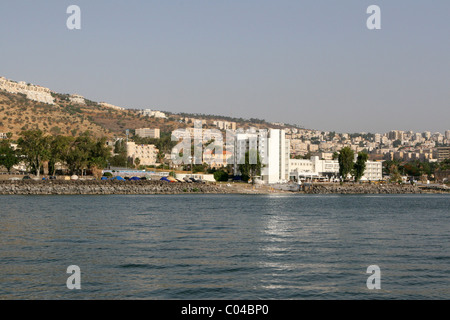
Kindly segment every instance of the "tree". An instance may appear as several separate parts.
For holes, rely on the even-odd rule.
[[[52,175],[54,176],[56,172],[56,163],[61,162],[66,162],[69,154],[71,144],[73,143],[74,139],[73,137],[63,136],[57,136],[50,140],[49,164],[49,166],[52,170],[51,171]]]
[[[332,160],[338,160],[339,156],[339,153],[336,151],[335,151],[332,156]]]
[[[345,180],[352,171],[353,170],[354,162],[354,154],[353,150],[349,147],[344,147],[344,148],[340,150],[338,159],[339,165],[339,173],[343,180]]]
[[[3,166],[7,169],[8,173],[10,173],[12,167],[20,162],[15,151],[10,144],[8,140],[5,140],[0,142],[0,167]]]
[[[165,163],[165,153],[163,151],[159,151],[157,154],[157,159],[158,163],[162,164],[163,166]]]
[[[111,150],[106,144],[106,138],[102,138],[97,140],[92,140],[88,161],[88,169],[89,167],[97,178],[100,178],[101,174],[101,169],[107,167],[111,154]]]
[[[66,161],[70,171],[74,174],[79,173],[83,174],[83,170],[88,168],[89,160],[89,156],[91,145],[91,140],[88,134],[84,134],[76,138],[71,145],[67,157]]]
[[[402,181],[402,177],[400,173],[399,174],[398,164],[397,166],[394,162],[390,165],[389,169],[390,175],[390,182],[399,183]]]
[[[229,177],[229,174],[223,170],[219,170],[219,171],[214,172],[214,179],[217,181],[228,181]]]
[[[138,167],[139,167],[139,166],[141,162],[140,158],[135,158],[134,161],[135,166]]]
[[[47,161],[49,158],[49,138],[45,136],[41,130],[29,130],[21,133],[21,136],[18,141],[18,147],[20,150],[20,152],[24,157],[31,169],[35,171],[36,174],[39,178],[41,168],[44,161]]]
[[[359,152],[357,158],[356,162],[354,165],[354,171],[355,181],[358,182],[364,174],[364,172],[366,167],[366,163],[368,159],[368,154],[364,152]]]
[[[245,164],[240,164],[239,166],[239,170],[244,181],[248,181],[250,179],[252,180],[252,184],[254,184],[254,179],[255,177],[260,175],[261,173],[262,166],[259,153],[257,150],[251,150],[251,152],[255,152],[257,160],[255,164],[250,164],[250,151],[245,152]]]

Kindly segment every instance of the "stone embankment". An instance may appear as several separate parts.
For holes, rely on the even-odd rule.
[[[241,183],[222,184],[216,183],[198,184],[200,183],[172,183],[160,181],[102,181],[94,180],[74,181],[52,180],[41,181],[29,180],[21,180],[19,181],[0,181],[0,195],[101,195],[124,194],[185,194],[189,193],[194,194],[265,194],[282,193],[293,194],[297,193],[306,194],[409,194],[432,193],[443,193],[443,191],[439,191],[428,190],[410,185],[393,185],[385,184],[381,185],[355,184],[315,184],[308,186],[302,186],[301,191],[289,191],[277,190],[269,186],[253,186]]]
[[[87,195],[135,194],[172,194],[195,193],[228,193],[226,189],[214,184],[184,183],[173,183],[157,181],[98,181],[94,180],[78,181],[63,181],[53,180],[41,181],[27,180],[25,181],[0,181],[0,195],[78,195],[82,194]]]
[[[374,184],[370,185],[366,184],[344,184],[342,185],[336,184],[332,185],[313,185],[309,187],[305,187],[304,193],[313,194],[419,194],[424,192],[421,189],[415,186],[411,185],[392,185],[386,184],[382,185]]]

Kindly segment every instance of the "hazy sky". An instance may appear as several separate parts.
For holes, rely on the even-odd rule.
[[[343,132],[385,132],[392,129],[441,132],[450,129],[450,4],[449,0],[370,0],[271,0],[141,0],[81,0],[0,0],[0,75],[18,81],[32,82],[62,93],[77,93],[96,101],[104,101],[124,107],[145,108],[175,112],[205,113],[247,118],[251,117],[302,125],[307,128]],[[81,7],[81,30],[68,30],[66,9],[71,3]],[[367,7],[373,4],[381,7],[381,30],[367,30]]]

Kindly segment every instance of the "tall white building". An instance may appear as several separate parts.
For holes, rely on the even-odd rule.
[[[280,129],[269,129],[269,131],[265,131],[256,132],[256,130],[252,130],[245,132],[237,132],[234,139],[233,161],[235,174],[239,174],[239,163],[245,163],[245,153],[250,150],[256,150],[259,152],[260,160],[263,166],[261,170],[261,180],[265,183],[270,184],[277,183],[289,180],[289,169],[290,147],[289,140],[285,138],[285,131]]]
[[[266,165],[262,168],[262,175],[261,177],[264,182],[269,184],[288,181],[290,169],[289,170],[290,150],[290,141],[285,138],[285,130],[277,129],[269,129],[269,132],[267,140],[267,160],[265,161]]]

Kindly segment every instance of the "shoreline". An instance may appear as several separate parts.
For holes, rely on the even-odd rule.
[[[194,183],[171,183],[159,181],[109,181],[87,180],[70,181],[56,180],[37,181],[33,180],[27,180],[25,181],[0,181],[0,195],[112,195],[116,194],[129,195],[180,194],[289,194],[309,194],[313,195],[324,194],[353,194],[357,195],[372,194],[450,194],[449,190],[420,187],[409,185],[391,185],[387,184],[379,185],[372,184],[368,185],[353,184],[313,185],[305,188],[305,190],[297,191],[280,190],[273,186],[267,186],[261,185],[255,186],[239,183],[231,183],[227,184],[213,183],[200,184]]]

